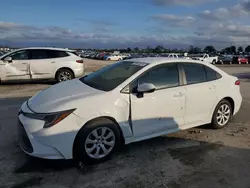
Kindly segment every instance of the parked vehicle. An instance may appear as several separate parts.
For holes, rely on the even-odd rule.
[[[218,57],[218,59],[217,64],[232,64],[233,59],[233,55],[222,55]]]
[[[239,59],[238,60],[239,64],[248,64],[248,60],[247,57],[241,56],[237,58]]]
[[[53,159],[69,159],[73,158],[88,163],[94,163],[102,161],[108,157],[122,144],[127,144],[206,124],[211,124],[212,127],[217,129],[225,127],[233,116],[239,111],[242,101],[240,90],[240,82],[236,77],[229,75],[213,65],[199,61],[183,59],[157,58],[140,58],[120,61],[81,78],[57,84],[39,93],[23,103],[18,115],[19,121],[19,135],[21,148],[29,155],[42,158]]]
[[[111,55],[106,56],[105,55],[104,60],[106,60],[119,61],[123,59],[124,58],[120,55],[114,54]]]
[[[218,60],[218,56],[215,56],[211,57],[207,54],[203,54],[203,55],[196,57],[194,57],[191,59],[203,61],[206,63],[209,63],[216,64],[216,63]]]
[[[237,56],[233,56],[232,61],[233,64],[248,64],[248,58],[244,56],[240,56],[236,55]]]
[[[168,58],[178,58],[180,57],[176,54],[172,53],[168,55]]]
[[[84,73],[84,66],[83,61],[74,51],[65,49],[57,48],[23,48],[6,54],[0,57],[0,81],[19,80],[26,80],[49,79],[54,79],[60,82],[73,79],[73,78],[82,76]]]

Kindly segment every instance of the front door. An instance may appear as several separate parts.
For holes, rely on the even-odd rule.
[[[2,80],[21,80],[30,79],[29,65],[29,55],[27,51],[28,50],[22,50],[20,51],[14,52],[11,54],[5,57],[11,57],[11,61],[6,61],[3,59],[1,63],[2,74]]]
[[[138,84],[147,83],[151,83],[155,85],[156,89],[153,93],[144,93],[143,97],[138,97],[137,94],[132,92],[131,97],[131,114],[134,137],[138,140],[140,140],[156,136],[168,131],[176,129],[183,125],[184,121],[184,116],[185,94],[185,90],[184,86],[180,86],[179,72],[177,64],[166,64],[152,68],[144,74],[137,79],[132,85],[136,86]]]

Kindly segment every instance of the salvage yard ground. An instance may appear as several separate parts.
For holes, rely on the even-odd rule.
[[[140,188],[144,187],[153,188],[218,188],[216,187],[225,188],[250,188],[250,182],[249,176],[250,162],[250,117],[249,113],[250,109],[250,66],[237,66],[225,65],[219,67],[229,73],[240,77],[241,81],[241,90],[243,97],[243,103],[240,112],[234,117],[232,122],[225,129],[217,130],[213,130],[204,126],[149,140],[129,145],[123,148],[113,156],[111,160],[101,164],[92,166],[77,166],[71,161],[59,160],[61,161],[50,161],[31,158],[25,155],[18,147],[16,126],[17,116],[17,112],[21,104],[31,96],[43,89],[49,88],[54,82],[12,83],[0,85],[0,188],[29,188],[33,187],[46,188],[108,188],[112,187],[131,188]],[[113,62],[89,60],[85,59],[87,73]]]

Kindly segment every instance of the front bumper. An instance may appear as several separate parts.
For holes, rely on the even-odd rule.
[[[18,127],[19,143],[22,150],[28,155],[40,158],[51,159],[64,159],[63,155],[57,150],[54,148],[50,146],[40,143],[29,130],[30,129],[25,129],[25,126],[22,124],[26,124],[27,126],[27,122],[28,118],[27,118],[21,114],[20,113],[18,123]]]
[[[28,113],[33,113],[27,105],[26,101],[22,106],[18,116],[19,143],[23,151],[29,155],[40,158],[51,159],[73,159],[73,146],[75,138],[78,132],[83,124],[82,119],[81,119],[73,113],[63,120],[54,126],[47,128],[43,128],[44,124],[44,120],[32,119],[25,116],[23,112]]]

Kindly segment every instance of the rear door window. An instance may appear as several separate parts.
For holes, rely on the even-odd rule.
[[[185,70],[186,80],[187,84],[193,84],[205,82],[207,80],[206,75],[205,69],[203,65],[199,64],[191,63],[185,63],[184,65],[183,63],[184,72]]]

